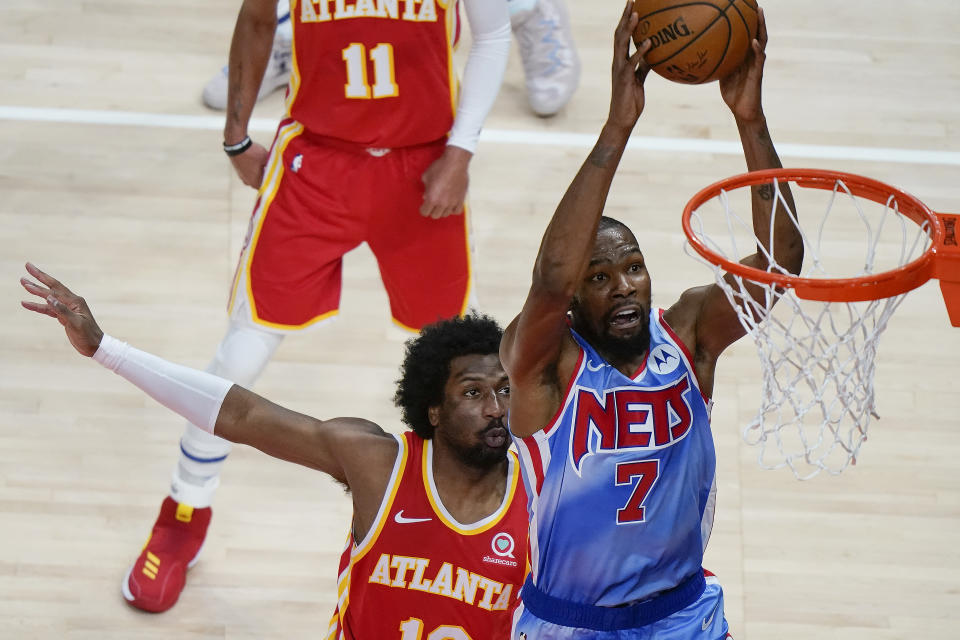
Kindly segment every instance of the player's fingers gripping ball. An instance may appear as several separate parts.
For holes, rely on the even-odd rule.
[[[634,10],[640,17],[634,33],[634,41],[638,44],[649,38],[652,45],[646,59],[653,71],[670,80],[690,84],[711,82],[727,75],[743,63],[758,32],[758,6],[754,0],[634,0]]]

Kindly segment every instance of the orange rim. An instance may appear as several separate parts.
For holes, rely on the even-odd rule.
[[[799,298],[832,302],[857,302],[890,297],[904,293],[918,287],[933,277],[936,259],[936,248],[943,242],[943,229],[937,215],[914,196],[888,184],[862,176],[836,171],[813,169],[771,169],[740,174],[717,182],[696,193],[685,207],[682,218],[683,231],[694,250],[705,259],[729,272],[752,281],[792,288]],[[899,214],[908,217],[920,227],[926,221],[930,228],[930,245],[921,256],[901,267],[876,274],[847,278],[808,278],[769,272],[731,261],[711,251],[694,232],[691,223],[692,213],[705,203],[725,191],[771,182],[774,179],[793,182],[802,187],[833,191],[837,179],[841,180],[853,195],[886,205],[891,196],[897,200]]]

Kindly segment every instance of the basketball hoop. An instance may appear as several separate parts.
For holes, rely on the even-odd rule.
[[[811,478],[822,470],[838,474],[855,461],[872,417],[876,417],[873,382],[878,339],[906,293],[937,277],[953,326],[960,326],[960,216],[935,213],[915,197],[882,182],[847,173],[810,169],[773,169],[734,176],[703,189],[690,200],[683,213],[683,227],[690,247],[713,268],[717,281],[757,346],[763,370],[761,408],[742,434],[748,444],[759,447],[759,466],[770,470],[788,466],[798,479]],[[767,248],[772,246],[774,222],[785,214],[803,238],[804,268],[796,276],[777,263]],[[751,186],[765,185],[771,208],[770,238],[757,238],[753,231]],[[759,252],[769,264],[764,270],[739,263],[746,256]],[[783,193],[787,184],[796,202],[796,212]],[[709,216],[709,203],[717,203],[717,215]],[[850,242],[850,236],[866,239]]]

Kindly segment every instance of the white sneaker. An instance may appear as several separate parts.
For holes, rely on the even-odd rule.
[[[511,26],[519,47],[525,75],[528,100],[533,111],[540,116],[554,115],[569,101],[579,84],[580,62],[573,40],[567,10],[562,0],[538,0],[530,10],[519,11],[511,15]]]
[[[288,25],[278,24],[274,39],[271,53],[257,97],[257,101],[277,90],[285,87],[288,83],[291,69],[292,57],[292,36]],[[224,66],[219,73],[212,77],[204,87],[202,93],[202,100],[207,107],[218,110],[225,110],[227,102],[228,66]]]

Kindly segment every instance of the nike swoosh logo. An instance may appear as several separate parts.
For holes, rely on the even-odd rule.
[[[592,362],[593,361],[588,359],[586,366],[589,371],[594,372],[601,370],[605,365],[604,363],[599,364],[601,365],[593,366]]]
[[[400,524],[412,523],[425,522],[432,520],[432,518],[409,518],[403,516],[403,509],[395,514],[394,521]]]
[[[709,617],[704,619],[702,623],[702,631],[706,631],[711,624],[714,618],[720,603],[720,600],[718,599],[714,606]]]

